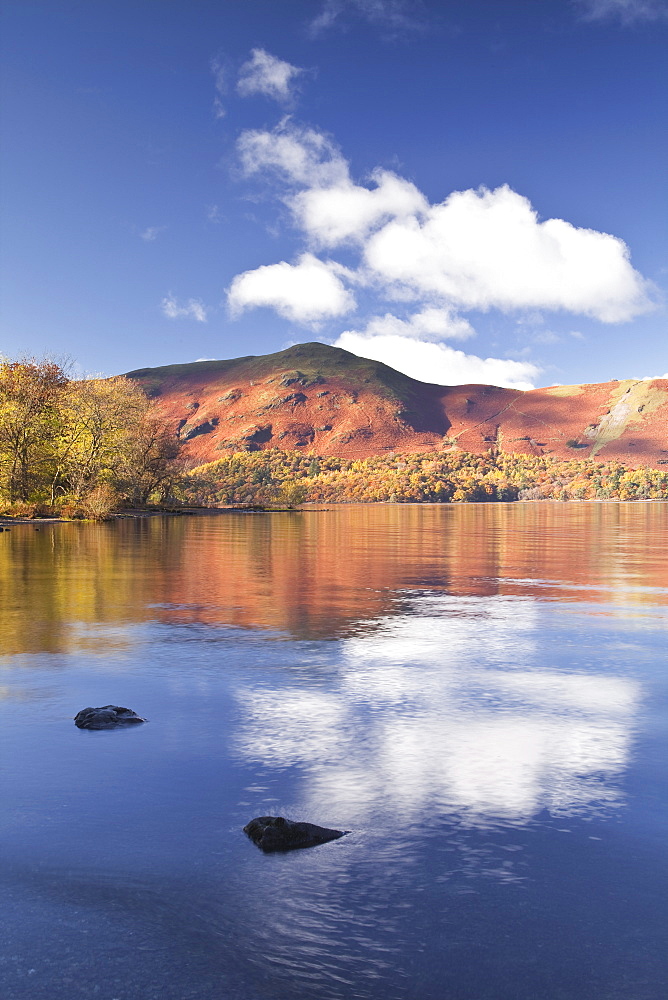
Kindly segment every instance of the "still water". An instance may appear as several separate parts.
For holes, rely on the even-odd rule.
[[[540,504],[441,506],[353,506],[324,511],[144,519],[103,524],[18,525],[0,536],[0,888],[1,897],[0,978],[2,1000],[348,1000],[662,1000],[667,995],[668,503]],[[249,818],[277,813],[351,831],[345,838],[310,850],[264,856],[240,831]],[[145,726],[110,732],[78,731],[71,719],[81,707],[109,703],[127,705],[151,720]]]

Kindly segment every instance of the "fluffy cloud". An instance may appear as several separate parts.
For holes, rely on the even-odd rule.
[[[273,131],[259,130],[245,130],[238,139],[237,147],[243,171],[248,176],[269,172],[288,184],[308,188],[344,184],[349,180],[348,165],[336,146],[328,137],[314,129],[297,127],[287,117]]]
[[[403,320],[390,313],[372,318],[368,323],[363,333],[364,338],[387,336],[408,337],[416,340],[437,341],[444,339],[467,339],[475,335],[475,331],[467,320],[448,309],[429,306]]]
[[[618,19],[625,25],[641,22],[648,22],[662,20],[668,20],[668,6],[665,0],[575,0],[582,11],[583,17],[587,20],[593,20]]]
[[[382,334],[369,336],[353,331],[345,331],[335,340],[335,345],[359,356],[383,362],[411,377],[421,381],[444,385],[487,384],[525,390],[533,388],[539,369],[531,363],[495,358],[482,358],[462,352],[444,344],[427,342],[396,334]]]
[[[442,203],[432,207],[423,221],[415,216],[391,221],[367,241],[364,253],[365,263],[380,280],[421,296],[436,296],[461,308],[516,310],[533,308],[568,311],[588,315],[608,323],[628,320],[649,308],[646,283],[630,265],[628,247],[617,237],[587,229],[580,229],[558,218],[540,222],[529,201],[506,186],[490,191],[485,189],[454,192]]]
[[[324,262],[305,252],[294,265],[284,261],[245,272],[235,277],[228,292],[228,303],[233,316],[238,315],[248,308],[261,307],[273,308],[283,317],[293,322],[315,327],[323,320],[341,316],[353,310],[356,305],[354,297],[345,287],[339,275],[345,273],[345,269],[332,262]]]
[[[428,204],[425,198],[415,185],[391,172],[378,170],[374,173],[372,179],[375,187],[371,189],[354,184],[348,177],[341,178],[337,184],[326,187],[312,187],[288,199],[288,203],[298,224],[318,245],[332,247],[347,241],[362,241],[374,227],[393,218],[405,219],[427,211]]]
[[[442,203],[430,205],[414,184],[388,171],[377,171],[372,178],[373,188],[354,183],[341,152],[328,137],[313,129],[297,127],[288,118],[274,131],[256,130],[243,132],[237,145],[245,174],[269,173],[289,186],[283,197],[298,227],[314,244],[331,248],[350,241],[362,245],[361,265],[391,298],[437,299],[453,308],[486,310],[494,307],[504,311],[535,309],[564,310],[609,322],[627,321],[650,308],[647,282],[630,265],[628,248],[617,236],[577,227],[559,218],[541,221],[528,200],[505,185],[493,190],[482,189],[452,192]]]
[[[238,275],[228,292],[232,314],[255,305],[269,306],[290,320],[311,325],[349,313],[356,303],[341,279],[361,285],[375,315],[363,330],[346,330],[335,343],[357,354],[383,361],[417,378],[445,383],[487,382],[529,389],[540,370],[531,362],[469,355],[438,343],[442,339],[471,337],[474,331],[462,313],[494,309],[521,317],[531,310],[565,311],[609,323],[625,322],[652,308],[650,284],[631,266],[627,245],[614,235],[578,227],[562,219],[540,220],[529,200],[505,185],[498,188],[456,191],[439,203],[431,204],[412,182],[391,171],[378,169],[366,183],[356,183],[338,146],[321,131],[297,124],[287,117],[273,130],[246,130],[237,143],[244,175],[265,178],[289,210],[296,228],[311,249],[343,249],[347,264],[354,253],[356,263],[348,268],[306,252],[296,266],[283,262]],[[416,312],[407,320],[383,309],[396,302],[412,303]]]
[[[288,103],[293,99],[296,79],[302,74],[303,70],[270,54],[263,49],[252,49],[251,57],[241,68],[237,86],[238,93],[244,97],[256,95],[263,95],[283,104]]]
[[[272,176],[289,187],[283,199],[291,210],[297,225],[319,246],[334,246],[350,240],[361,241],[374,227],[393,218],[403,218],[428,211],[428,202],[415,185],[390,171],[378,170],[372,174],[372,188],[354,184],[351,179],[348,164],[340,150],[330,138],[317,130],[296,124],[287,116],[272,130],[245,130],[238,139],[237,148],[243,172],[247,177],[262,174]]]
[[[175,297],[171,294],[162,299],[161,308],[164,316],[171,319],[184,318],[192,318],[199,322],[207,322],[206,309],[200,299],[189,299],[185,305],[180,305]]]

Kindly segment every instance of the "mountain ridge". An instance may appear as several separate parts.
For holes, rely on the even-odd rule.
[[[271,354],[137,369],[127,373],[155,402],[182,441],[185,454],[193,464],[203,464],[232,452],[276,448],[358,459],[390,452],[466,451],[478,454],[504,452],[551,455],[559,459],[588,457],[619,460],[633,467],[668,465],[668,379],[632,380],[540,388],[526,391],[479,384],[447,386],[417,381],[378,361],[361,358],[346,351],[319,343],[306,343]]]

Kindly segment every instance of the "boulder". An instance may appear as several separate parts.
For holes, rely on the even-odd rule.
[[[280,817],[265,816],[253,819],[243,828],[248,837],[260,848],[266,853],[284,851],[315,846],[340,838],[347,832],[326,828],[309,823],[293,821]]]
[[[146,720],[140,717],[133,711],[127,708],[113,705],[107,705],[99,708],[88,707],[78,712],[74,719],[75,725],[81,729],[99,730],[115,728],[145,722]]]

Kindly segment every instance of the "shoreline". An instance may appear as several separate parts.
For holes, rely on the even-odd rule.
[[[31,525],[37,529],[40,525],[55,524],[86,524],[169,516],[204,516],[228,514],[321,513],[334,508],[357,506],[386,506],[399,507],[420,506],[455,507],[530,504],[605,504],[668,503],[668,498],[634,498],[625,500],[618,498],[595,498],[559,500],[548,498],[504,501],[460,501],[444,503],[435,501],[411,501],[404,503],[388,501],[374,501],[367,503],[361,501],[345,502],[329,501],[327,506],[307,505],[291,508],[258,508],[227,505],[214,507],[177,510],[155,510],[119,511],[102,520],[78,518],[38,517],[13,517],[6,515],[0,515],[0,531],[10,530],[13,525]]]

